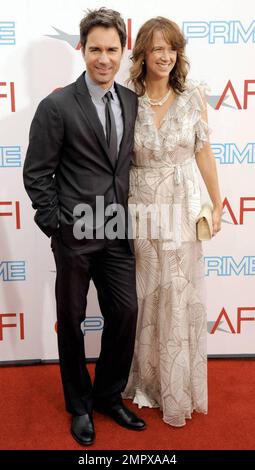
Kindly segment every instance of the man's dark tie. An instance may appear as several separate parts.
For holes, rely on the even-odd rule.
[[[113,166],[115,167],[117,160],[117,136],[116,125],[114,115],[111,106],[112,95],[111,91],[109,91],[104,95],[103,99],[105,103],[105,107],[106,129],[106,138],[109,149],[110,156]]]

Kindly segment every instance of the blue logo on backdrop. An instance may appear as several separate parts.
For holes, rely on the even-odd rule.
[[[85,337],[86,333],[96,331],[101,331],[103,328],[104,322],[103,317],[99,316],[88,316],[81,324],[81,329]]]
[[[16,44],[15,27],[15,22],[9,21],[0,21],[0,46],[7,45],[14,45]]]
[[[0,167],[6,167],[10,168],[15,167],[21,167],[21,147],[19,146],[0,146]]]
[[[0,280],[5,281],[3,282],[18,281],[22,281],[26,280],[26,278],[25,261],[0,261]]]
[[[250,164],[255,163],[255,142],[251,142],[242,146],[238,146],[234,143],[215,143],[211,145],[214,155],[215,159],[221,164]]]
[[[229,276],[233,275],[240,276],[240,275],[247,276],[251,276],[255,275],[255,256],[244,256],[239,262],[235,260],[232,256],[223,256],[217,257],[204,257],[205,269],[205,275],[208,276],[213,274],[217,276]]]
[[[191,39],[206,39],[209,44],[215,44],[216,42],[220,42],[225,44],[229,44],[246,43],[249,41],[255,43],[255,19],[249,24],[244,25],[241,21],[237,20],[232,20],[230,21],[197,21],[183,22],[183,33],[188,42]]]

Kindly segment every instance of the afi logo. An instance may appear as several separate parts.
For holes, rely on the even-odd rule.
[[[255,80],[251,79],[253,80],[244,80],[243,94],[239,98],[231,81],[229,80],[226,85],[215,107],[216,110],[219,110],[222,105],[227,98],[229,97],[228,93],[231,93],[233,99],[238,110],[239,109],[247,109],[248,105],[248,96],[251,95],[255,95],[255,87],[252,90],[250,89],[251,85],[255,85]]]
[[[238,212],[235,213],[228,199],[229,198],[225,198],[223,202],[223,209],[225,208],[227,211],[232,221],[232,222],[227,221],[223,219],[223,222],[229,223],[233,223],[235,225],[243,225],[244,223],[244,218],[246,213],[249,212],[255,212],[255,197],[241,197]],[[223,215],[227,214],[224,210]],[[254,204],[254,206],[253,207],[249,204]]]
[[[243,91],[242,95],[238,97],[238,95],[230,79],[228,81],[221,95],[212,95],[206,94],[206,98],[209,105],[216,110],[218,110],[222,107],[228,107],[233,109],[237,108],[238,109],[248,109],[248,95],[255,95],[255,79],[251,79],[249,80],[244,80]],[[226,103],[229,99],[231,94],[232,100],[235,104],[235,106]],[[250,89],[252,85],[254,88]]]
[[[47,37],[67,42],[70,46],[77,50],[81,48],[79,35],[75,35],[69,34],[55,27],[52,28],[59,34],[51,35],[44,35]],[[131,51],[132,45],[132,21],[131,19],[127,19],[127,49]]]
[[[20,217],[20,202],[18,201],[12,202],[14,201],[0,201],[0,211],[3,206],[3,211],[0,212],[0,217],[10,217],[14,216],[15,218],[16,225],[16,229],[20,229],[21,228]],[[8,208],[7,207],[13,210],[11,211],[9,210],[5,210]]]
[[[11,112],[15,112],[16,108],[15,107],[15,87],[14,82],[0,82],[0,99],[7,99],[9,106],[10,106]],[[4,93],[1,93],[2,89],[3,86],[3,89]]]
[[[224,332],[230,332],[233,334],[240,334],[241,332],[241,326],[242,322],[253,321],[255,321],[255,317],[253,316],[243,316],[244,311],[245,312],[255,312],[255,307],[239,307],[237,308],[236,319],[236,325],[234,326],[230,319],[230,318],[225,308],[223,307],[218,317],[213,325],[211,325],[213,323],[211,322],[207,322],[209,323],[208,327],[212,326],[210,334],[215,334],[216,330]],[[221,324],[225,321],[227,324],[228,330],[222,329]]]
[[[24,330],[24,313],[18,313],[20,314],[12,313],[0,313],[0,341],[3,341],[3,333],[4,329],[9,328],[15,328],[18,330],[14,330],[18,333],[20,341],[25,339]],[[11,318],[14,321],[9,322]]]

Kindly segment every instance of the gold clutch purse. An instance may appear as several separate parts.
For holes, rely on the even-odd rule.
[[[213,209],[211,205],[207,203],[208,204],[203,204],[200,212],[197,218],[196,225],[197,240],[204,241],[212,239],[213,229],[212,217]]]

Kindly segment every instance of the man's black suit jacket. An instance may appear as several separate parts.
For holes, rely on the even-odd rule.
[[[47,96],[39,105],[31,125],[29,145],[24,166],[24,184],[32,203],[33,208],[37,209],[34,220],[44,233],[49,237],[59,229],[64,242],[72,248],[86,248],[89,240],[75,240],[73,236],[73,208],[80,203],[88,204],[95,210],[96,196],[104,196],[107,204],[112,202],[114,193],[116,201],[124,207],[127,219],[128,207],[129,168],[134,144],[134,128],[137,111],[137,96],[130,90],[120,85],[115,83],[115,88],[121,103],[124,127],[123,134],[116,166],[112,165],[102,125],[88,91],[83,74],[75,82]],[[129,240],[131,251],[133,251],[133,243]]]

